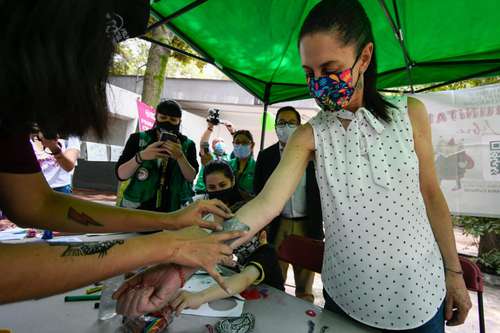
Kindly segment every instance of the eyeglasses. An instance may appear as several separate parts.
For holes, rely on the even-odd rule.
[[[284,121],[278,121],[276,124],[276,126],[281,127],[289,126],[290,127],[294,127],[298,126],[297,122],[293,121],[288,122]]]

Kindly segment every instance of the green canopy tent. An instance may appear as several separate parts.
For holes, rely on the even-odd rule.
[[[265,113],[269,104],[305,98],[309,96],[300,62],[297,46],[298,34],[302,23],[309,11],[320,0],[161,0],[152,2],[152,13],[160,20],[153,27],[164,23],[198,52],[198,58],[213,64],[250,93],[265,103]],[[418,84],[437,83],[445,84],[474,77],[500,74],[500,3],[496,0],[360,0],[371,20],[375,39],[378,70],[378,88],[411,87]],[[186,52],[164,45],[180,52]]]

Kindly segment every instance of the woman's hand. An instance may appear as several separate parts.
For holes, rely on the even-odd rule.
[[[148,146],[143,150],[140,153],[140,158],[145,161],[150,160],[161,158],[164,159],[168,159],[169,157],[167,150],[163,147],[164,142],[160,141],[158,141],[153,143]]]
[[[447,326],[454,326],[463,324],[466,318],[468,313],[472,306],[470,298],[462,275],[452,272],[446,271],[446,286],[447,290],[445,308],[445,318]]]
[[[197,309],[205,302],[202,296],[201,292],[196,293],[192,293],[187,291],[181,291],[170,304],[171,308],[175,311],[176,316],[180,315],[183,310],[187,308],[192,309]]]
[[[228,207],[220,200],[213,199],[211,200],[199,200],[182,209],[172,213],[175,217],[169,220],[169,229],[172,229],[172,221],[175,221],[174,229],[181,229],[186,227],[195,226],[219,231],[222,230],[220,223],[225,219],[231,218],[233,215]],[[218,222],[204,221],[203,217],[210,213],[223,218],[224,219],[217,219]]]
[[[223,278],[216,270],[216,264],[222,264],[230,266],[234,266],[235,264],[232,258],[233,249],[228,245],[222,243],[226,241],[238,239],[246,234],[243,232],[227,232],[209,235],[204,231],[197,227],[192,227],[175,232],[175,241],[179,244],[174,248],[174,252],[167,261],[176,263],[180,265],[194,268],[199,267],[203,269],[214,278],[221,288],[227,291],[227,287]]]

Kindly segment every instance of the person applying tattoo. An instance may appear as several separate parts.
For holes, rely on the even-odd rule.
[[[116,1],[104,0],[44,2],[34,1],[0,1],[0,13],[10,13],[0,19],[0,38],[5,46],[0,49],[0,84],[4,103],[0,108],[0,148],[2,152],[0,163],[0,210],[19,226],[76,233],[96,233],[171,230],[124,240],[85,243],[55,244],[36,243],[26,244],[0,244],[0,291],[0,303],[5,303],[47,296],[67,291],[141,267],[163,263],[174,263],[193,268],[202,267],[224,286],[224,282],[215,269],[215,265],[222,262],[230,262],[232,249],[224,242],[242,236],[241,231],[210,235],[201,228],[221,229],[220,225],[203,221],[202,216],[210,213],[226,218],[231,217],[230,211],[220,200],[204,200],[170,213],[149,212],[108,206],[82,200],[53,191],[45,181],[28,136],[35,123],[43,133],[58,133],[61,137],[76,136],[81,137],[91,129],[99,139],[106,134],[108,111],[106,93],[106,83],[116,44],[127,38],[141,35],[145,32],[149,14],[149,0]]]
[[[117,312],[132,318],[141,314],[159,310],[169,312],[169,302],[179,313],[185,308],[196,308],[204,303],[223,298],[239,293],[251,285],[263,283],[284,291],[284,281],[275,250],[267,243],[266,232],[262,231],[259,236],[255,236],[247,243],[240,246],[234,250],[237,260],[236,274],[224,280],[227,287],[225,289],[215,286],[196,294],[185,292],[178,294],[178,290],[195,271],[166,264],[158,265],[140,273],[130,279],[115,293],[114,297],[118,300]],[[206,164],[203,179],[208,193],[195,197],[195,199],[215,198],[220,200],[236,212],[245,202],[237,186],[235,176],[230,165],[226,161],[214,160]],[[222,222],[223,231],[247,231],[249,226],[241,223],[238,219],[232,218]]]

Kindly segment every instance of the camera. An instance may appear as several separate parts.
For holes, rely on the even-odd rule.
[[[218,109],[212,108],[208,110],[209,116],[208,114],[207,121],[210,123],[214,125],[219,125],[220,123],[220,110]]]

